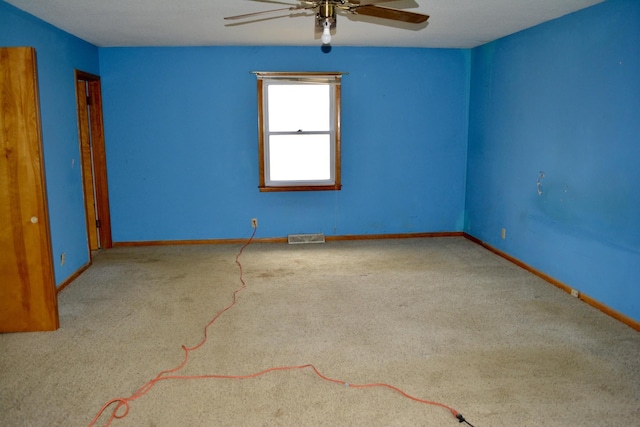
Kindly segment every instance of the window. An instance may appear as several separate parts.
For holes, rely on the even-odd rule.
[[[341,73],[300,73],[256,72],[258,80],[259,134],[260,191],[288,191],[337,190],[341,189],[340,172],[340,101]]]

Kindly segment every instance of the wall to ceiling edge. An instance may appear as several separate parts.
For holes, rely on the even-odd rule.
[[[0,45],[7,47],[30,46],[36,49],[46,184],[51,232],[51,239],[56,285],[60,284],[89,262],[89,254],[82,186],[76,105],[74,71],[76,69],[99,75],[99,60],[97,47],[81,40],[0,0]]]
[[[611,0],[472,50],[472,65],[468,151],[465,231],[479,239],[569,286],[636,320],[640,319],[640,154],[640,4],[632,0]],[[503,227],[507,235],[502,239]]]

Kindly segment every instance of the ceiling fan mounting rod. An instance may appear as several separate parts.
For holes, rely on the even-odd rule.
[[[333,1],[328,0],[324,0],[319,6],[318,11],[318,20],[324,21],[328,19],[335,23],[336,13]]]

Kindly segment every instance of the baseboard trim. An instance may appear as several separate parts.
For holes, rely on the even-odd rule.
[[[329,236],[325,236],[325,240],[330,241],[362,240],[392,239],[417,238],[447,237],[458,237],[463,236],[463,232],[423,232],[419,233],[389,234],[356,235]]]
[[[88,262],[82,266],[58,286],[56,288],[56,294],[58,294],[63,290],[86,270],[89,268],[92,263],[90,259],[89,262]]]
[[[464,232],[423,232],[419,233],[389,234],[354,235],[325,236],[325,241],[365,240],[388,239],[415,238],[438,237],[459,237],[463,236]],[[204,240],[169,240],[147,241],[121,242],[113,242],[113,247],[157,246],[168,245],[191,245],[214,244],[237,244],[246,243],[247,239],[206,239]],[[252,242],[265,243],[288,243],[288,237],[273,237],[271,238],[254,238]]]
[[[465,238],[483,247],[509,261],[530,272],[571,295],[572,287],[569,286],[542,272],[517,259],[477,238],[466,233],[462,233]],[[611,308],[582,292],[580,292],[577,298],[589,305],[597,309],[615,319],[640,332],[640,322],[633,319]]]
[[[244,238],[240,239],[214,239],[192,240],[168,240],[146,241],[120,242],[113,242],[113,247],[130,247],[153,246],[180,245],[202,245],[235,244],[242,244],[247,242],[248,238]],[[281,238],[254,238],[252,242],[275,243],[287,243],[287,237],[283,237]]]

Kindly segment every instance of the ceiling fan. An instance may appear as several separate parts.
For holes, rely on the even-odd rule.
[[[336,17],[338,11],[345,14],[362,15],[369,16],[403,22],[413,24],[419,24],[429,20],[429,15],[426,15],[388,7],[378,6],[377,3],[390,2],[397,0],[298,0],[299,4],[281,2],[274,0],[251,0],[254,1],[287,5],[288,7],[227,17],[223,18],[226,20],[240,20],[250,18],[264,14],[287,10],[292,11],[315,11],[315,28],[317,34],[321,33],[321,40],[324,45],[331,43],[331,30],[335,30],[337,22]]]

